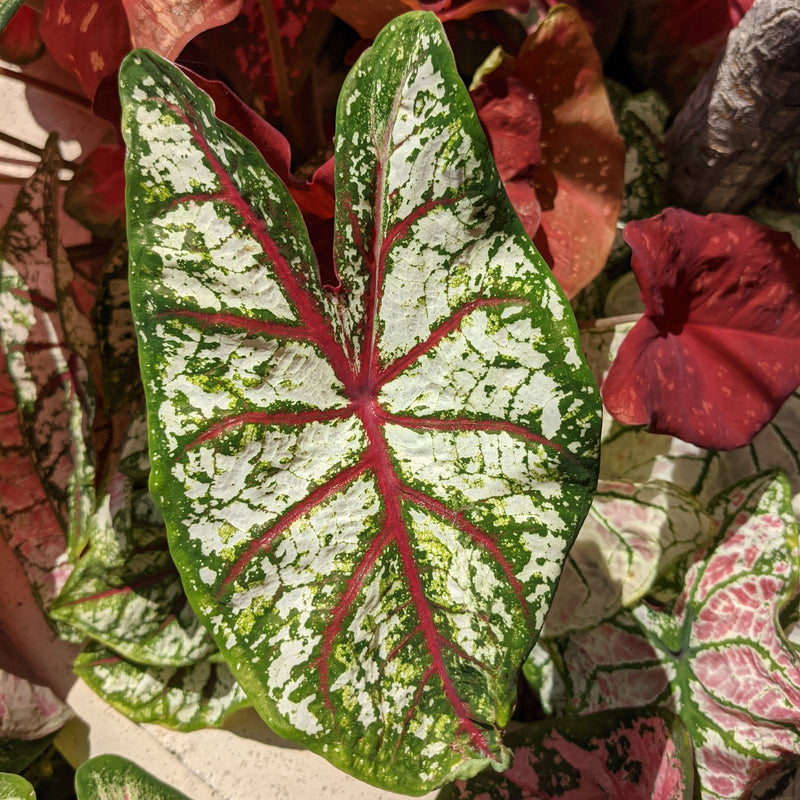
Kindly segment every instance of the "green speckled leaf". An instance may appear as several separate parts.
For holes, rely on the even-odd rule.
[[[135,764],[119,756],[109,754],[95,757],[85,762],[77,769],[75,782],[78,800],[189,800],[186,796],[156,778]]]
[[[647,484],[601,481],[587,517],[570,552],[542,633],[543,637],[551,638],[594,626],[616,614],[622,608],[629,608],[652,590],[658,576],[679,560],[694,553],[711,542],[714,526],[711,518],[688,493],[673,485],[660,482]]]
[[[211,654],[216,648],[210,636],[197,618],[184,593],[178,573],[170,557],[164,525],[146,487],[148,472],[146,442],[141,435],[140,419],[136,417],[122,449],[124,465],[145,463],[144,475],[133,478],[120,472],[113,476],[97,512],[98,525],[87,548],[75,565],[72,573],[50,612],[53,617],[68,624],[129,660],[151,666],[187,666]],[[136,451],[144,445],[144,454]]]
[[[513,754],[510,768],[501,774],[485,771],[469,781],[455,783],[440,792],[436,800],[598,800],[692,800],[694,784],[691,740],[679,718],[666,710],[643,710],[602,712],[582,717],[565,717],[546,720],[519,728],[503,739]]]
[[[681,716],[693,740],[702,800],[737,800],[748,795],[750,787],[800,750],[800,668],[796,653],[779,622],[779,614],[797,591],[800,568],[797,527],[791,506],[788,482],[778,473],[767,473],[745,480],[715,499],[710,509],[718,528],[716,544],[705,556],[700,555],[685,573],[682,592],[673,605],[662,609],[644,603],[587,632],[577,633],[559,642],[561,664],[567,671],[571,710],[582,713],[598,710],[658,703],[674,709]]]
[[[77,657],[74,663],[74,670],[97,694],[134,722],[154,723],[182,731],[188,731],[221,725],[228,714],[251,704],[225,664],[206,659],[187,667],[156,667],[140,665],[117,656],[111,651],[98,646],[92,646]]]
[[[510,207],[439,23],[432,14],[411,14],[393,21],[353,68],[340,97],[337,126],[335,263],[341,285],[338,292],[322,291],[301,214],[250,142],[213,118],[211,103],[179,71],[145,51],[130,55],[120,76],[126,142],[132,302],[148,402],[153,492],[165,517],[172,552],[195,610],[210,628],[224,656],[269,726],[366,781],[415,794],[507,759],[499,737],[516,700],[516,675],[540,628],[566,552],[594,491],[599,407],[568,304]]]
[[[0,800],[36,800],[36,795],[33,786],[26,780],[18,775],[6,773],[0,773]]]
[[[13,16],[16,11],[22,4],[22,0],[0,0],[0,31],[2,31]]]

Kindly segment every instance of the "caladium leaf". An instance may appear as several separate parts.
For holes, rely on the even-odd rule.
[[[0,773],[5,772],[20,773],[46,750],[56,734],[50,734],[41,738],[30,741],[19,739],[0,738]]]
[[[106,238],[115,238],[124,230],[124,149],[118,145],[101,145],[91,152],[76,170],[65,192],[63,205],[64,210],[93,233]]]
[[[0,0],[0,32],[4,29],[8,23],[22,4],[22,0]]]
[[[227,715],[251,704],[226,664],[207,659],[186,667],[157,667],[141,665],[122,658],[110,650],[93,645],[76,657],[73,667],[77,675],[82,678],[93,691],[134,722],[156,724],[182,731],[188,731],[221,725]]]
[[[331,11],[353,27],[364,38],[373,39],[388,22],[398,16],[410,11],[433,11],[443,21],[466,19],[477,13],[496,9],[526,11],[529,6],[528,0],[335,0]]]
[[[658,576],[679,559],[693,553],[711,542],[714,527],[710,518],[690,495],[676,486],[664,483],[641,484],[601,481],[587,517],[570,552],[542,632],[543,637],[558,637],[573,631],[592,627],[613,616],[623,607],[629,608],[650,592]]]
[[[228,23],[239,13],[243,0],[120,0],[129,22],[131,42],[134,48],[147,47],[170,59],[175,59],[190,40],[203,31]]]
[[[28,64],[38,59],[44,53],[44,45],[39,34],[39,14],[30,7],[24,6],[19,8],[5,27],[0,24],[0,58],[21,65]]]
[[[800,743],[800,672],[795,651],[780,628],[778,614],[797,589],[799,567],[797,530],[787,480],[777,472],[744,480],[716,499],[710,508],[718,526],[718,542],[705,558],[700,558],[687,570],[683,590],[675,603],[662,610],[643,604],[592,630],[569,637],[561,650],[572,691],[571,708],[583,712],[658,702],[676,708],[693,739],[702,798],[740,798],[783,759],[797,753]]]
[[[458,782],[442,789],[436,800],[482,800],[486,798],[506,798],[518,800],[582,800],[586,798],[618,798],[628,800],[692,800],[694,783],[691,740],[685,727],[675,715],[663,710],[602,712],[585,716],[550,719],[521,727],[503,739],[513,752],[511,767],[501,774],[485,771],[468,781]]]
[[[623,424],[648,424],[652,432],[670,434],[703,447],[726,450],[745,445],[774,415],[800,382],[800,252],[789,236],[764,227],[742,216],[717,214],[700,217],[678,209],[668,209],[656,218],[628,223],[624,236],[633,251],[632,265],[645,303],[646,314],[626,337],[604,383],[602,400],[611,414]]]
[[[0,773],[0,800],[36,800],[36,795],[33,786],[25,779],[18,775],[6,773]]]
[[[0,738],[31,740],[39,739],[60,729],[73,715],[72,711],[58,699],[49,687],[32,683],[26,679],[4,669],[0,669]]]
[[[60,162],[56,137],[51,136],[44,150],[40,168],[20,190],[10,216],[0,234],[0,340],[15,393],[23,442],[33,461],[39,480],[62,530],[66,533],[68,553],[77,555],[89,536],[85,526],[93,508],[94,472],[89,441],[94,412],[88,373],[78,351],[89,355],[91,327],[69,292],[73,277],[66,255],[57,240],[56,209],[57,172]]]
[[[772,228],[776,230],[785,232],[790,234],[796,247],[800,248],[800,214],[776,210],[761,206],[756,206],[748,210],[748,215],[756,221]]]
[[[598,407],[568,306],[509,206],[466,91],[458,79],[440,24],[432,14],[413,14],[392,23],[353,69],[340,98],[336,153],[338,294],[322,291],[298,210],[249,142],[213,119],[209,101],[175,69],[148,53],[136,53],[124,64],[120,79],[128,157],[128,231],[132,268],[132,301],[148,398],[153,492],[166,518],[171,550],[193,605],[268,725],[370,782],[417,793],[504,759],[496,729],[507,723],[516,695],[516,672],[541,625],[562,561],[594,488]]]
[[[87,760],[78,767],[75,777],[75,783],[78,800],[188,800],[185,795],[159,780],[132,762],[117,755],[107,754]]]
[[[502,86],[498,79],[511,77],[519,81],[532,93],[541,114],[541,163],[520,163],[518,169],[528,168],[531,182],[542,210],[538,228],[526,228],[568,297],[573,297],[603,269],[613,242],[623,194],[624,143],[617,129],[602,78],[602,65],[588,32],[576,11],[564,4],[552,8],[525,42],[516,60],[507,59],[491,75],[496,79],[487,85],[487,93]],[[482,92],[476,92],[479,110],[488,100]],[[529,150],[519,150],[519,158],[530,158]],[[519,189],[512,184],[512,200]]]

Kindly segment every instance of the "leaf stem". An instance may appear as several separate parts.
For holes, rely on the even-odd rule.
[[[88,99],[72,91],[19,71],[0,66],[0,75],[22,82],[29,86],[45,91],[81,108],[81,109],[91,111],[92,105]]]
[[[286,132],[290,139],[291,143],[297,145],[299,133],[292,102],[287,70],[282,41],[272,0],[259,0],[270,53],[280,115],[286,127]]]
[[[10,134],[0,131],[0,141],[4,142],[13,146],[41,157],[42,153],[42,148],[28,142],[20,139]],[[75,163],[60,157],[61,165],[65,168],[74,170],[78,167]]]
[[[632,322],[636,322],[644,316],[643,312],[589,320],[583,320],[578,322],[578,326],[580,330],[597,329],[611,329],[617,326]]]

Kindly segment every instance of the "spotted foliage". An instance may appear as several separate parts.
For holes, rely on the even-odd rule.
[[[716,498],[710,509],[718,527],[716,544],[704,558],[701,554],[684,575],[682,589],[673,602],[660,607],[644,603],[591,630],[571,636],[559,644],[559,662],[567,671],[571,710],[580,713],[651,703],[674,707],[692,736],[702,799],[745,797],[755,783],[800,749],[800,671],[795,650],[781,626],[780,614],[797,589],[799,568],[797,531],[787,480],[778,473],[768,473],[745,480]]]
[[[76,770],[75,785],[78,800],[188,800],[186,796],[155,778],[137,765],[119,756],[108,754],[89,759]]]
[[[576,329],[564,297],[514,215],[438,21],[430,14],[412,14],[392,23],[353,68],[340,98],[336,140],[336,269],[342,285],[337,293],[322,290],[298,208],[249,142],[215,119],[208,99],[171,66],[145,51],[132,54],[120,73],[126,142],[132,301],[148,401],[153,493],[166,519],[171,549],[191,602],[259,712],[283,736],[299,740],[349,772],[381,786],[416,793],[507,759],[498,731],[508,721],[516,696],[516,673],[543,621],[567,549],[586,512],[594,485],[599,413],[596,391],[578,349]]]

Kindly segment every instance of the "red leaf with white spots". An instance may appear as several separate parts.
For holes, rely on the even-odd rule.
[[[681,720],[668,711],[606,711],[584,716],[549,719],[519,728],[503,740],[512,750],[512,763],[504,773],[484,771],[468,781],[459,781],[442,790],[436,800],[487,800],[491,798],[513,798],[517,800],[590,800],[605,798],[612,800],[693,800],[694,778],[691,741]]]
[[[358,31],[363,38],[372,39],[391,19],[410,11],[433,11],[442,22],[465,19],[479,12],[501,9],[506,10],[527,11],[530,5],[529,0],[336,0],[331,8],[334,13]]]
[[[0,58],[16,64],[27,64],[39,58],[44,51],[44,45],[39,33],[39,14],[28,6],[21,6],[0,33]]]
[[[149,48],[173,61],[189,41],[201,32],[230,22],[240,11],[243,0],[121,0],[128,19],[132,46]]]
[[[741,482],[712,501],[710,510],[718,527],[716,543],[708,554],[699,556],[686,572],[677,600],[662,609],[643,604],[598,627],[558,642],[559,655],[569,678],[571,708],[578,713],[656,703],[672,708],[681,716],[693,739],[702,799],[746,797],[753,785],[786,758],[800,753],[800,667],[795,650],[780,627],[780,612],[796,593],[799,573],[797,525],[792,511],[790,486],[780,473],[766,473]]]
[[[740,216],[717,214],[700,217],[681,210],[669,209],[657,217],[627,224],[624,235],[633,252],[632,263],[646,308],[645,314],[624,340],[603,385],[603,401],[613,417],[626,424],[647,424],[653,432],[670,434],[703,447],[725,450],[745,445],[774,415],[800,381],[800,252],[790,237]]]
[[[520,198],[520,175],[531,185],[542,211],[539,227],[525,226],[568,297],[574,296],[602,270],[612,246],[623,195],[624,142],[619,135],[603,82],[602,65],[587,30],[576,11],[562,4],[552,9],[526,41],[516,61],[508,59],[493,75],[514,78],[530,91],[534,98],[526,98],[518,91],[505,90],[511,102],[520,112],[537,104],[541,120],[533,119],[532,128],[541,125],[541,159],[529,143],[518,151],[516,168],[512,167],[508,155],[502,154],[503,171],[518,178],[506,183],[512,197]],[[487,107],[488,97],[503,84],[493,81],[476,93],[480,106]],[[482,119],[493,143],[496,137],[492,130],[498,115],[493,109],[493,118]],[[523,205],[523,222],[529,213]]]
[[[63,203],[64,210],[88,229],[99,236],[112,238],[124,230],[125,206],[124,157],[124,148],[118,145],[101,145],[95,149],[77,169],[66,190]]]
[[[26,679],[4,669],[0,669],[0,740],[8,739],[35,740],[56,732],[73,716],[72,711],[57,698],[50,688],[30,682]]]
[[[60,66],[75,77],[88,97],[93,98],[99,84],[104,77],[115,72],[124,56],[131,48],[128,20],[120,0],[46,0],[40,27],[41,36],[49,52]]]

